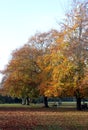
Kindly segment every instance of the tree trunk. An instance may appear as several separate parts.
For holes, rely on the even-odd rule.
[[[26,100],[26,105],[29,105],[30,104],[29,97],[27,97]]]
[[[81,98],[80,97],[76,97],[76,102],[77,110],[81,110]]]
[[[48,105],[48,101],[46,96],[44,96],[44,103],[45,107],[50,107]]]
[[[25,105],[26,103],[26,99],[24,98],[22,98],[22,105]]]

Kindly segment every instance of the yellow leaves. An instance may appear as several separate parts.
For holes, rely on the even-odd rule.
[[[65,44],[61,44],[56,52],[57,53],[53,53],[55,52],[55,50],[48,54],[44,55],[42,63],[42,66],[43,70],[41,74],[43,85],[41,83],[40,88],[40,89],[43,94],[47,96],[59,96],[63,93],[61,92],[67,88],[69,88],[69,92],[70,90],[70,86],[74,87],[73,86],[73,82],[72,81],[74,74],[74,65],[70,59],[67,59],[69,58],[65,56],[63,52],[63,48],[65,47]],[[41,64],[41,61],[40,62]]]
[[[62,34],[59,36],[58,37],[56,41],[59,45],[57,46],[61,45],[63,43],[64,39],[64,35]],[[61,47],[62,46],[60,46],[60,47]]]
[[[61,96],[62,90],[60,87],[50,86],[49,85],[44,93],[45,96],[50,97],[56,97]]]

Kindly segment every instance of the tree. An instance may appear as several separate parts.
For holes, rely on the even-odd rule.
[[[80,110],[81,108],[81,99],[85,96],[85,92],[83,95],[83,93],[86,85],[86,89],[88,89],[85,81],[85,85],[81,85],[83,84],[83,81],[87,75],[87,73],[86,73],[88,68],[87,63],[88,63],[87,59],[88,55],[87,47],[88,49],[88,36],[87,38],[88,32],[88,11],[86,7],[86,3],[84,2],[85,3],[80,3],[75,6],[71,12],[67,16],[67,24],[65,24],[65,29],[67,34],[65,36],[66,42],[67,40],[69,44],[68,55],[70,54],[69,58],[73,60],[76,67],[75,72],[74,79],[75,77],[75,87],[74,85],[75,89],[74,94],[76,96],[77,102],[77,109]]]
[[[84,91],[88,89],[88,80],[87,82],[88,74],[88,51],[87,52],[88,44],[88,36],[87,38],[88,33],[87,29],[88,25],[88,15],[87,10],[85,7],[85,3],[78,3],[76,7],[72,9],[72,10],[68,15],[67,13],[66,18],[61,31],[57,33],[55,33],[54,38],[56,35],[56,39],[52,38],[54,39],[54,45],[49,47],[49,52],[44,55],[42,59],[43,59],[42,63],[40,62],[42,70],[42,82],[40,88],[41,92],[45,94],[43,95],[50,96],[75,96],[77,101],[77,110],[81,110],[81,99],[88,95],[86,91]]]
[[[88,36],[87,38],[88,32],[88,28],[87,30],[88,24],[88,15],[87,8],[85,8],[86,3],[78,3],[76,7],[72,9],[72,10],[68,15],[67,13],[66,18],[64,24],[63,24],[61,32],[58,35],[57,44],[56,49],[57,51],[52,52],[52,56],[53,55],[50,60],[51,62],[50,61],[51,68],[53,65],[52,82],[53,86],[57,93],[58,92],[62,94],[60,95],[70,95],[68,94],[75,96],[77,100],[77,109],[80,110],[81,110],[81,99],[86,96],[85,89],[87,90],[88,88],[87,84],[88,84],[87,80],[88,74],[87,69],[88,71],[88,50],[87,52],[88,44]],[[59,88],[60,90],[57,89]],[[61,58],[60,56],[61,54]],[[54,64],[53,62],[54,60]],[[85,85],[84,83],[85,81]],[[49,69],[49,66],[48,67]]]
[[[40,82],[39,86],[40,96],[41,94],[44,98],[44,101],[45,107],[48,107],[48,104],[46,92],[48,85],[46,84],[48,84],[50,79],[49,75],[45,69],[46,67],[45,58],[46,60],[46,55],[49,54],[50,54],[51,46],[51,45],[55,46],[54,42],[55,43],[56,36],[52,36],[56,33],[56,35],[58,31],[54,30],[50,30],[49,32],[45,33],[36,33],[30,40],[29,38],[28,44],[35,46],[36,46],[37,49],[39,53],[38,54],[38,58],[37,63],[40,69],[40,72],[39,76]]]
[[[23,99],[26,99],[27,103],[28,104],[29,104],[29,100],[28,99],[32,97],[37,97],[38,95],[38,90],[37,88],[38,84],[38,80],[37,76],[39,72],[37,71],[39,70],[37,65],[36,62],[36,57],[37,59],[36,54],[37,52],[35,48],[26,44],[27,45],[25,45],[21,48],[14,51],[13,50],[12,57],[12,58],[6,68],[3,72],[3,73],[5,76],[6,77],[4,82],[3,85],[4,88],[8,94],[9,95],[16,97],[19,97]]]

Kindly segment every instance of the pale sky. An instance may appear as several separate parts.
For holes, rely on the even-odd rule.
[[[64,17],[64,13],[69,7],[70,9],[70,4],[72,0],[0,0],[0,70],[3,69],[8,62],[10,55],[12,51],[13,50],[23,45],[29,40],[27,39],[36,33],[36,31],[42,32],[50,30],[52,28],[58,28],[57,20],[58,21]]]

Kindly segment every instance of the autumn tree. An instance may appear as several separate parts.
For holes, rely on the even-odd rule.
[[[56,34],[55,36],[53,35],[58,33],[58,31],[56,30],[50,30],[49,32],[43,33],[37,33],[32,37],[29,39],[28,44],[35,46],[36,46],[36,47],[38,51],[38,58],[37,63],[40,69],[39,77],[40,81],[39,87],[40,95],[44,97],[44,101],[45,107],[48,107],[47,95],[45,94],[48,88],[48,84],[50,80],[50,77],[48,73],[45,69],[47,66],[45,62],[46,56],[46,55],[50,54],[51,46],[55,46],[55,44]]]
[[[24,45],[23,47],[14,51],[13,50],[12,57],[6,68],[3,72],[4,76],[5,74],[5,79],[3,85],[4,88],[7,94],[12,96],[15,97],[19,97],[23,99],[26,99],[27,103],[28,104],[29,104],[29,100],[28,99],[32,97],[37,97],[38,95],[38,91],[37,87],[38,85],[38,81],[37,76],[39,72],[39,69],[36,63],[37,57],[36,58],[36,53],[37,53],[35,48],[31,46],[27,45]],[[24,101],[23,104],[25,103]]]
[[[46,54],[50,53],[50,47],[51,43],[53,46],[56,37],[52,37],[52,35],[55,31],[57,34],[57,31],[55,30],[51,30],[50,32],[44,33],[38,33],[36,34],[28,40],[28,43],[21,48],[14,51],[13,50],[12,57],[12,58],[8,64],[6,68],[3,72],[5,79],[3,83],[3,87],[6,93],[7,93],[12,96],[15,96],[23,98],[28,99],[28,97],[38,96],[40,91],[40,95],[44,96],[44,101],[45,107],[48,107],[47,96],[45,95],[45,91],[43,91],[44,87],[42,87],[44,83],[46,88],[47,84],[44,78],[48,76],[43,67],[44,65],[44,64],[43,60]],[[49,79],[50,78],[47,78],[47,83]]]
[[[62,25],[61,31],[58,33],[57,44],[56,48],[52,52],[51,56],[49,56],[50,63],[47,68],[49,70],[51,67],[53,71],[52,74],[52,83],[51,81],[52,88],[51,86],[48,92],[50,95],[50,90],[52,90],[54,96],[56,92],[57,97],[59,95],[64,96],[66,95],[75,96],[77,101],[77,109],[80,110],[81,110],[81,99],[86,96],[88,96],[86,92],[84,91],[88,89],[88,83],[87,79],[88,75],[88,37],[88,11],[86,7],[86,3],[78,3],[71,11],[70,13],[66,14],[65,22]],[[53,90],[56,91],[54,93]]]
[[[43,57],[43,62],[41,63],[42,69],[43,67],[42,76],[43,77],[42,80],[43,80],[42,84],[40,88],[41,92],[42,92],[47,96],[74,96],[76,97],[77,105],[77,109],[80,110],[81,110],[81,100],[88,95],[86,91],[88,90],[88,79],[87,81],[88,75],[88,50],[88,36],[87,38],[88,32],[88,28],[87,30],[88,24],[88,15],[87,8],[85,8],[86,4],[87,3],[78,3],[67,15],[66,13],[66,17],[65,22],[61,25],[63,25],[60,32],[56,33],[54,31],[54,38],[56,35],[56,39],[52,38],[54,39],[54,45],[49,47],[49,53],[46,53]]]
[[[86,84],[87,82],[85,79],[85,85],[83,84],[84,80],[87,75],[88,65],[87,67],[88,60],[87,62],[88,52],[87,50],[88,46],[88,10],[86,6],[88,4],[84,2],[85,3],[78,3],[77,5],[77,2],[75,6],[69,14],[67,14],[67,18],[65,23],[64,26],[65,31],[66,35],[65,33],[65,39],[67,43],[68,41],[68,56],[71,60],[75,61],[73,62],[76,67],[75,72],[74,79],[75,77],[74,95],[76,96],[77,102],[77,109],[80,110],[81,108],[81,99],[86,96],[85,93],[83,94],[85,88],[86,90],[88,89]],[[86,85],[86,88],[85,87]]]

